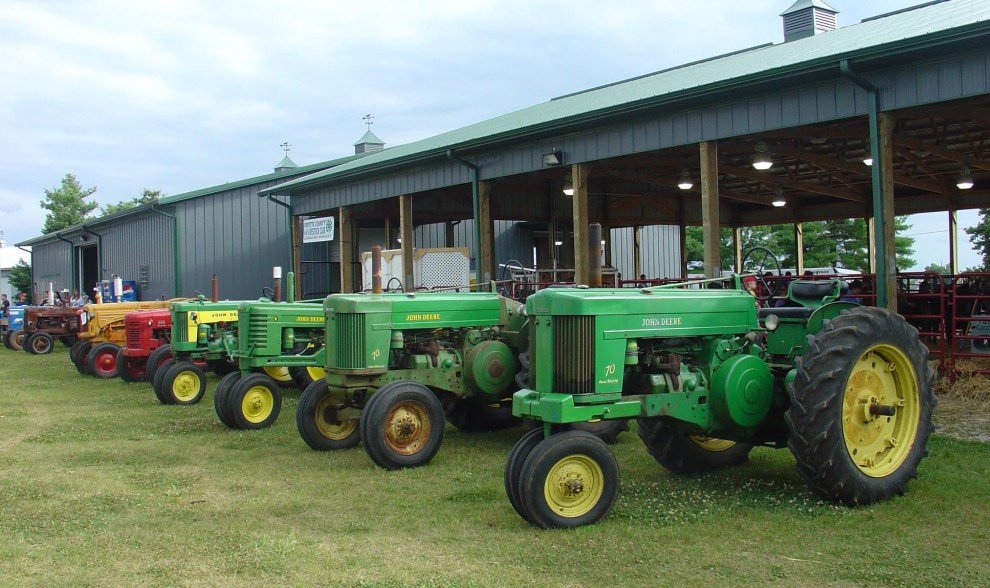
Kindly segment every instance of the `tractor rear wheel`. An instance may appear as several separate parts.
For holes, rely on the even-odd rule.
[[[281,409],[282,399],[282,394],[278,383],[266,374],[253,373],[239,379],[231,388],[228,397],[226,407],[228,417],[237,429],[259,429],[269,427],[277,418]]]
[[[129,383],[145,381],[146,375],[147,357],[128,357],[123,354],[124,347],[120,347],[118,351],[116,362],[119,377],[124,381]]]
[[[165,345],[161,345],[153,350],[149,355],[146,370],[146,377],[149,382],[154,382],[154,377],[159,368],[166,360],[171,361],[171,346],[167,344]]]
[[[300,398],[296,413],[297,428],[302,439],[313,449],[319,451],[337,450],[353,448],[360,442],[359,424],[357,420],[339,420],[340,402],[330,394],[325,379],[319,379],[307,386]]]
[[[230,391],[235,383],[241,376],[240,371],[234,371],[229,373],[220,379],[214,391],[214,408],[218,417],[223,424],[230,428],[236,428],[236,425],[227,412],[227,407]]]
[[[44,332],[38,331],[28,336],[24,343],[24,349],[30,353],[36,355],[42,355],[51,353],[54,349],[55,341],[51,335]]]
[[[543,528],[570,528],[596,523],[609,512],[619,493],[619,471],[616,459],[603,441],[591,433],[573,430],[553,435],[541,441],[531,451],[523,464],[520,476],[520,495],[523,509],[532,523]]]
[[[8,332],[7,336],[8,346],[11,349],[17,351],[21,351],[23,348],[25,337],[25,333],[21,328]]]
[[[363,410],[359,427],[361,442],[371,459],[381,467],[392,470],[425,465],[432,459],[442,444],[445,422],[442,404],[435,394],[423,385],[408,381],[399,381],[386,384],[371,395]]]
[[[90,375],[100,378],[112,378],[117,376],[118,372],[116,360],[119,348],[116,344],[108,342],[103,342],[94,346],[87,355],[86,363],[87,371]]]
[[[506,494],[511,505],[518,514],[527,521],[535,524],[523,507],[521,496],[522,486],[521,474],[523,465],[533,450],[544,438],[544,432],[542,427],[528,430],[514,445],[507,459],[504,471],[504,483]]]
[[[186,361],[173,362],[162,377],[161,388],[161,394],[168,400],[167,404],[189,405],[198,403],[204,395],[206,387],[206,376],[202,369],[194,363]]]
[[[70,358],[80,374],[88,375],[87,366],[88,357],[93,347],[92,341],[84,341],[77,349],[76,354],[73,356],[70,349]]]
[[[237,362],[225,356],[224,358],[206,361],[206,365],[210,370],[221,378],[234,371],[239,369]]]
[[[806,353],[797,360],[797,375],[788,389],[791,404],[784,417],[791,435],[787,445],[797,460],[797,470],[813,492],[822,498],[851,505],[872,503],[904,493],[910,479],[917,477],[917,465],[927,454],[926,443],[933,429],[932,414],[936,401],[932,391],[934,373],[927,363],[928,350],[920,341],[916,330],[899,315],[880,308],[862,307],[852,309],[826,322],[817,334],[809,337]]]
[[[170,404],[171,400],[170,396],[166,395],[163,386],[164,377],[174,362],[173,357],[169,356],[159,363],[153,377],[152,385],[156,398],[163,404]]]
[[[288,367],[280,366],[266,366],[261,368],[260,367],[260,372],[265,374],[281,386],[294,386],[293,378]]]
[[[326,374],[325,369],[319,366],[308,366],[304,367],[294,367],[290,368],[290,373],[296,387],[300,390],[304,390],[314,382],[325,378]]]
[[[512,414],[511,401],[494,403],[488,403],[475,399],[463,399],[455,404],[447,414],[447,420],[454,426],[460,430],[468,432],[487,432],[500,430],[512,427],[521,421]]]
[[[738,465],[747,461],[753,446],[748,443],[726,440],[684,433],[659,418],[637,418],[637,431],[648,452],[656,461],[669,470],[677,474],[699,474]]]

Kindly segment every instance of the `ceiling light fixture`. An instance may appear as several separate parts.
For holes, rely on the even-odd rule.
[[[754,156],[753,155],[752,165],[755,169],[763,171],[771,168],[773,164],[772,158],[768,146],[763,140],[757,143],[755,148],[756,152]]]
[[[565,181],[563,187],[563,193],[568,196],[573,196],[574,192],[574,189],[571,175],[569,172],[565,178]]]
[[[772,202],[773,207],[782,207],[786,205],[786,200],[783,193],[782,189],[779,187],[777,187],[774,192],[774,196]]]
[[[680,178],[677,185],[681,190],[690,190],[693,186],[693,181],[690,172],[686,167],[681,170]]]
[[[961,190],[967,190],[973,188],[974,184],[973,178],[967,165],[964,165],[961,169],[958,177],[956,183],[957,188]]]

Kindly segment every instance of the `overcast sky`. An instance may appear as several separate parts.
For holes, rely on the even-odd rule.
[[[363,115],[374,115],[373,131],[389,146],[411,142],[587,88],[765,43],[783,41],[780,15],[794,0],[653,0],[573,1],[546,5],[528,0],[437,0],[358,2],[283,0],[277,2],[219,0],[158,2],[63,0],[0,0],[0,227],[8,244],[40,236],[46,212],[39,205],[45,190],[57,188],[66,172],[74,174],[84,187],[97,187],[94,198],[102,205],[131,199],[148,187],[172,195],[271,172],[284,155],[280,143],[291,143],[290,157],[301,166],[353,154],[353,145],[364,133]],[[948,261],[946,214],[912,218],[918,264]],[[841,27],[865,18],[919,4],[923,0],[833,0]],[[968,236],[960,230],[961,268],[977,265],[980,258],[970,250]],[[960,213],[961,227],[978,222],[976,211]]]

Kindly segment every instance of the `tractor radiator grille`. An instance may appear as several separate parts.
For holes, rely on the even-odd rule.
[[[365,314],[336,314],[336,331],[334,344],[338,367],[342,369],[362,369],[366,367],[365,362]]]
[[[173,317],[173,321],[172,325],[174,336],[173,334],[173,339],[177,341],[188,341],[187,315],[185,313],[181,313]]]
[[[594,340],[595,321],[593,316],[560,316],[555,319],[554,327],[553,366],[553,391],[572,394],[589,394],[594,392],[594,359],[595,355]]]
[[[268,316],[263,313],[250,314],[248,328],[248,340],[250,348],[259,349],[263,349],[267,348],[268,340]]]
[[[142,331],[140,325],[136,326],[128,326],[126,329],[126,346],[131,349],[136,349],[141,348],[143,344]]]

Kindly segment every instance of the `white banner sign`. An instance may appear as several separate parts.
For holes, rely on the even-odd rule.
[[[311,219],[303,221],[303,243],[307,243],[327,241],[331,241],[334,239],[335,217],[328,217]]]

